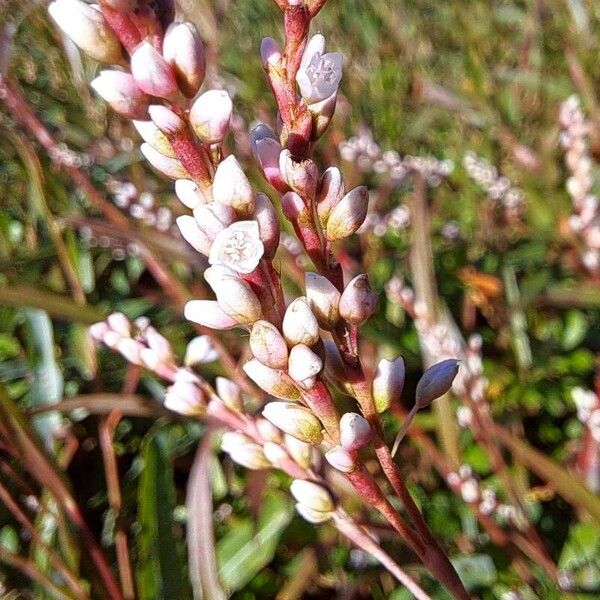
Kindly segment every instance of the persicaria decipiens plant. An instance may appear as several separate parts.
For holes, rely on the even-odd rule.
[[[311,23],[326,0],[276,0],[283,14],[284,43],[265,37],[260,49],[265,74],[278,108],[276,129],[259,123],[251,132],[253,155],[269,187],[269,195],[257,192],[234,154],[225,155],[225,146],[234,104],[226,91],[205,86],[206,55],[202,40],[192,23],[178,22],[171,1],[101,0],[98,7],[76,0],[54,0],[48,10],[59,27],[86,53],[106,65],[90,86],[120,115],[131,120],[143,140],[140,151],[154,168],[173,180],[176,193],[189,212],[176,220],[181,236],[209,262],[204,275],[215,299],[193,299],[185,305],[184,317],[200,327],[205,334],[191,342],[182,365],[167,340],[144,319],[132,323],[119,312],[91,328],[94,338],[122,354],[130,362],[150,370],[170,382],[164,406],[189,418],[200,418],[227,428],[221,448],[236,462],[249,469],[279,468],[294,479],[290,489],[300,514],[311,523],[331,523],[361,548],[370,552],[420,599],[428,597],[344,510],[327,482],[330,468],[345,477],[365,504],[380,512],[408,546],[455,598],[469,598],[448,558],[435,539],[411,497],[384,436],[379,415],[399,400],[405,379],[402,358],[367,364],[360,355],[360,328],[377,309],[377,295],[361,267],[344,270],[337,258],[340,246],[361,227],[368,214],[369,194],[364,186],[347,189],[338,166],[320,167],[312,153],[333,117],[343,67],[343,55],[328,48],[322,34],[308,36]],[[300,294],[284,289],[276,260],[282,227],[291,227],[312,264]],[[459,364],[452,359],[430,369],[418,387],[414,413],[449,390]],[[224,354],[217,332],[236,328],[248,340],[248,356],[238,370]],[[382,485],[365,466],[364,455],[374,454],[404,510],[389,500]],[[221,356],[224,374],[209,382],[198,367]],[[342,413],[336,400],[344,395],[353,398],[353,409]],[[264,404],[257,413],[248,411],[250,395]],[[317,460],[320,451],[327,461]]]

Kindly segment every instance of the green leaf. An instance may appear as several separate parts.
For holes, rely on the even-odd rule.
[[[565,323],[561,342],[562,346],[565,350],[571,350],[576,348],[583,340],[587,332],[588,324],[586,319],[582,312],[574,310],[567,311],[565,318]]]
[[[479,587],[489,586],[496,582],[497,576],[497,572],[491,557],[487,555],[479,554],[481,555],[461,556],[451,560],[467,590],[472,590]]]

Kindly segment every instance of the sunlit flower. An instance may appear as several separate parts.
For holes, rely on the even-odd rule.
[[[212,246],[209,258],[210,265],[220,264],[224,265],[239,273],[247,274],[253,271],[257,266],[264,253],[264,247],[259,235],[259,227],[257,221],[240,221],[232,224],[217,235]]]

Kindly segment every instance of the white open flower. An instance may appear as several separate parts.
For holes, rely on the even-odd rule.
[[[303,98],[309,104],[323,101],[336,93],[342,77],[342,71],[343,57],[341,53],[324,53],[324,38],[318,35],[313,37],[307,46],[301,65],[296,78]]]
[[[252,272],[257,266],[264,253],[264,247],[259,235],[259,227],[257,221],[239,221],[232,224],[217,235],[210,251],[209,261],[210,265],[220,264],[224,265],[239,273],[247,274]]]

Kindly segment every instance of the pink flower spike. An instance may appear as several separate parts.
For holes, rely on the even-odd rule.
[[[184,312],[185,319],[212,329],[221,330],[231,329],[240,325],[239,323],[230,317],[221,309],[216,301],[210,300],[191,300],[185,305]]]
[[[140,89],[149,95],[167,99],[173,98],[178,93],[178,85],[172,68],[158,52],[150,42],[145,41],[135,50],[131,56],[131,72]]]

